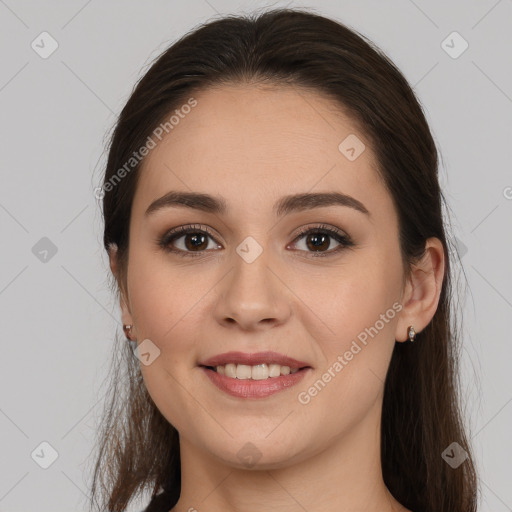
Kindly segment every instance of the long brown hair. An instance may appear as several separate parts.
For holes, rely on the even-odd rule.
[[[458,368],[459,335],[455,328],[450,257],[441,207],[446,203],[438,182],[438,153],[430,130],[416,95],[395,65],[364,36],[336,21],[305,10],[277,9],[247,16],[227,16],[202,25],[171,45],[153,64],[136,85],[117,122],[110,143],[103,185],[104,247],[108,251],[111,243],[118,246],[119,273],[115,282],[117,293],[125,288],[130,213],[141,162],[125,165],[146,142],[155,128],[196,93],[220,84],[255,83],[284,84],[324,94],[350,114],[370,143],[379,164],[378,171],[393,200],[399,219],[399,241],[406,276],[412,263],[424,253],[426,238],[437,237],[444,244],[446,267],[438,308],[430,324],[419,334],[416,344],[396,343],[385,383],[381,429],[382,472],[385,484],[396,500],[415,512],[475,512],[478,481],[463,421]],[[144,386],[138,361],[127,342],[117,340],[107,398],[97,445],[98,449],[93,478],[91,505],[97,504],[97,510],[124,511],[130,501],[149,489],[153,498],[147,511],[170,510],[179,499],[181,482],[178,431],[161,415]],[[467,452],[467,458],[456,470],[446,463],[441,453],[455,441]]]

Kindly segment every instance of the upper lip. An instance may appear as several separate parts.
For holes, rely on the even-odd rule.
[[[308,363],[274,352],[270,351],[254,353],[245,353],[233,351],[214,356],[199,363],[200,366],[209,366],[213,367],[220,366],[224,366],[227,364],[243,364],[251,366],[262,364],[278,364],[282,366],[288,366],[291,368],[298,368],[309,367]]]

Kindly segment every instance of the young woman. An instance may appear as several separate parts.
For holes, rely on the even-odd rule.
[[[452,325],[450,261],[437,173],[437,151],[421,107],[406,80],[386,56],[363,37],[340,23],[306,11],[281,9],[250,17],[229,16],[206,24],[176,42],[160,56],[137,85],[120,116],[112,139],[103,186],[104,240],[119,297],[125,334],[124,359],[116,365],[100,438],[91,499],[100,510],[121,511],[143,490],[153,490],[147,511],[356,511],[475,512],[478,484],[458,399],[457,338]]]

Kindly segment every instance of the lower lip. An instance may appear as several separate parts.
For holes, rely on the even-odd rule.
[[[244,398],[264,398],[289,388],[295,385],[303,379],[310,368],[305,368],[292,374],[260,380],[230,378],[220,374],[206,367],[201,367],[204,372],[211,381],[221,390],[232,396]]]

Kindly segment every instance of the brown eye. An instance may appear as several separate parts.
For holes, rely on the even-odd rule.
[[[330,236],[323,233],[314,233],[306,236],[306,244],[308,248],[314,251],[317,250],[323,251],[329,249],[330,244]]]
[[[294,245],[299,247],[300,250],[312,253],[313,256],[327,256],[338,252],[343,249],[354,245],[349,236],[332,229],[323,227],[317,227],[304,230],[295,238]],[[299,241],[304,242],[303,249],[300,246]]]
[[[197,250],[206,249],[208,245],[208,241],[206,235],[199,233],[194,234],[186,234],[179,238],[184,238],[184,244],[187,250],[195,251]]]
[[[181,255],[190,255],[190,253],[195,253],[199,254],[211,249],[222,248],[215,241],[211,233],[206,229],[193,226],[186,226],[171,231],[166,234],[158,241],[158,245],[168,252],[172,252]]]
[[[167,233],[156,243],[166,251],[174,253],[181,256],[198,256],[209,252],[213,249],[221,249],[222,245],[218,244],[212,234],[206,227],[184,226],[172,230]],[[346,248],[354,245],[349,236],[341,232],[331,228],[321,226],[303,230],[295,239],[292,245],[299,246],[298,251],[308,253],[312,256],[327,256],[332,255]],[[299,244],[304,243],[303,249]]]

